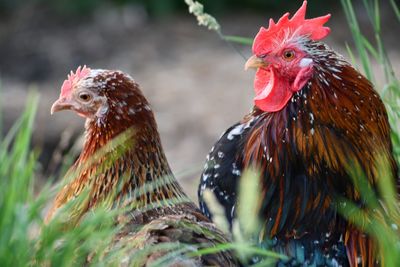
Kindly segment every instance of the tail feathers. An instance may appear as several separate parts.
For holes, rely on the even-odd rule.
[[[350,267],[346,252],[346,248],[344,243],[341,239],[335,243],[331,241],[327,243],[325,238],[318,239],[314,239],[307,237],[297,239],[293,238],[292,239],[283,241],[276,239],[265,241],[262,245],[267,249],[269,249],[281,254],[288,256],[288,259],[284,260],[279,260],[276,264],[276,266],[283,267],[312,266],[345,267]]]

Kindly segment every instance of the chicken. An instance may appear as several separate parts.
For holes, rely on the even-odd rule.
[[[228,238],[212,224],[187,197],[173,175],[164,154],[153,113],[147,101],[140,90],[138,84],[129,76],[120,71],[83,68],[78,67],[76,74],[72,72],[62,86],[60,97],[52,106],[51,113],[70,109],[86,119],[84,145],[79,157],[67,173],[67,177],[72,175],[72,179],[59,192],[46,218],[47,223],[53,218],[59,209],[83,192],[88,192],[88,200],[71,212],[71,223],[77,222],[87,212],[99,205],[107,205],[111,208],[128,209],[125,215],[118,216],[117,222],[125,226],[115,238],[115,247],[123,247],[130,246],[132,258],[139,250],[163,243],[171,243],[187,245],[193,250],[200,248],[213,247],[218,244],[229,242]],[[230,252],[222,252],[190,258],[186,258],[183,252],[175,256],[171,266],[237,266]],[[165,255],[168,251],[157,250],[145,257],[139,266],[145,266]],[[112,141],[122,135],[126,135],[122,142],[112,149],[103,151]]]
[[[258,169],[261,175],[261,190],[259,208],[259,215],[262,223],[259,238],[265,247],[287,254],[291,260],[280,262],[289,266],[373,266],[382,264],[376,244],[373,239],[338,212],[337,197],[348,199],[357,203],[361,208],[365,206],[349,172],[352,167],[359,166],[366,175],[368,184],[376,191],[379,178],[377,163],[381,155],[387,160],[390,174],[396,178],[398,170],[393,156],[388,117],[384,105],[371,83],[342,57],[320,41],[330,33],[330,29],[323,25],[329,20],[330,15],[305,20],[307,1],[290,19],[286,13],[276,24],[271,18],[268,29],[262,27],[253,41],[253,54],[245,64],[245,69],[256,68],[254,107],[250,113],[223,133],[209,153],[200,181],[198,193],[201,210],[210,218],[212,217],[203,197],[204,191],[208,189],[214,192],[220,204],[224,207],[227,219],[231,224],[236,215],[238,182],[244,169],[251,167]]]

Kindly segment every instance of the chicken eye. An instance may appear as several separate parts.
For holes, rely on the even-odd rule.
[[[87,102],[91,100],[92,99],[92,95],[86,92],[81,92],[79,95],[79,99],[85,102]]]
[[[283,57],[284,59],[288,61],[290,61],[294,59],[295,55],[294,51],[292,50],[286,50],[285,52],[284,50]]]

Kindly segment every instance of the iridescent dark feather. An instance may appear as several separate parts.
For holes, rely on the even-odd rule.
[[[366,266],[378,265],[379,257],[373,240],[364,233],[362,229],[358,229],[337,212],[335,201],[339,196],[354,201],[363,207],[363,203],[348,171],[353,167],[359,165],[365,174],[372,188],[377,188],[377,181],[380,177],[377,164],[380,156],[384,156],[389,162],[392,176],[397,178],[397,167],[392,154],[389,123],[384,105],[369,81],[333,51],[320,42],[308,41],[305,46],[315,64],[313,75],[303,88],[294,95],[282,110],[270,113],[262,111],[256,107],[243,120],[226,131],[215,145],[208,156],[199,189],[200,208],[211,218],[201,194],[208,188],[215,192],[218,199],[225,208],[228,219],[232,222],[235,212],[237,184],[242,170],[250,166],[258,168],[262,174],[262,189],[260,214],[263,224],[260,237],[269,248],[285,253],[293,259],[283,264],[294,266],[298,264],[315,264],[319,266]]]
[[[47,221],[53,218],[58,209],[86,190],[89,194],[88,200],[71,213],[71,223],[77,222],[88,211],[100,204],[113,208],[129,208],[127,213],[118,217],[118,222],[125,226],[115,239],[114,247],[127,248],[127,258],[135,257],[136,253],[150,246],[162,243],[180,244],[190,246],[192,250],[198,247],[211,247],[229,241],[198,209],[188,198],[174,177],[169,166],[162,147],[153,113],[147,101],[132,78],[119,71],[93,70],[81,81],[72,90],[86,89],[103,101],[95,108],[96,116],[88,118],[86,122],[86,136],[84,146],[79,158],[71,168],[66,176],[72,179],[58,194],[52,208],[47,216]],[[216,253],[189,258],[185,257],[183,253],[179,254],[171,265],[178,266],[237,266],[230,252],[216,252]],[[139,264],[136,259],[135,264],[145,266],[165,255],[169,251],[164,249],[150,252]],[[127,135],[121,144],[102,153],[100,151],[122,134]],[[80,93],[72,91],[72,96]]]

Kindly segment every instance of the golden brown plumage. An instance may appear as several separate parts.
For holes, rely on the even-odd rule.
[[[71,223],[77,222],[86,212],[100,204],[113,208],[124,208],[129,210],[118,218],[118,222],[124,224],[124,229],[116,236],[114,247],[129,247],[127,258],[135,257],[135,253],[150,245],[161,243],[178,243],[203,247],[208,247],[229,241],[196,207],[187,197],[173,175],[171,171],[162,148],[153,113],[147,101],[132,78],[120,71],[94,70],[85,68],[70,76],[64,84],[59,98],[52,107],[52,112],[66,109],[70,109],[87,118],[85,142],[80,156],[65,176],[72,178],[58,194],[46,220],[51,221],[58,209],[83,192],[88,191],[88,199],[75,209],[71,215]],[[236,262],[228,251],[191,258],[185,258],[182,252],[176,260],[176,266],[235,266]],[[168,253],[164,250],[150,253],[141,262],[142,267]],[[115,145],[111,141],[116,138],[120,140]]]

